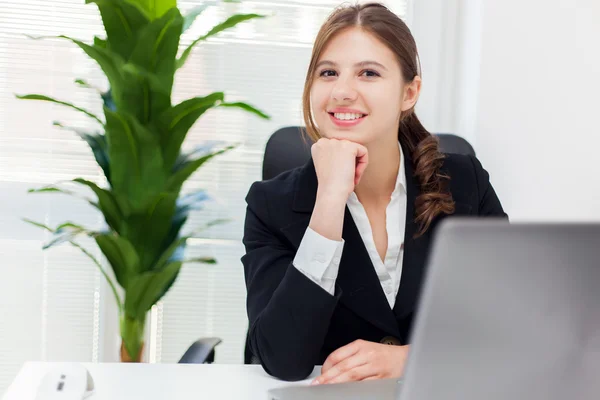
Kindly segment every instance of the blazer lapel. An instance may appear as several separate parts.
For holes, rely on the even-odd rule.
[[[346,206],[342,236],[345,242],[336,283],[336,292],[341,291],[340,301],[364,319],[391,335],[399,337],[399,330],[396,320],[384,294],[374,268],[359,232],[349,211]],[[297,249],[309,224],[316,200],[316,195],[318,183],[312,159],[302,168],[295,191],[292,211],[296,213],[295,220],[281,230],[293,245]]]
[[[415,236],[419,228],[415,221],[415,201],[418,194],[419,183],[415,175],[411,160],[407,152],[406,146],[402,146],[404,153],[403,157],[405,164],[405,168],[407,180],[407,204],[403,259],[401,281],[393,311],[397,316],[402,318],[414,311],[416,305],[417,297],[420,288],[424,273],[424,268],[431,231],[431,228],[423,235],[417,238]]]
[[[337,284],[343,293],[339,300],[364,319],[389,334],[399,338],[399,327],[383,291],[382,287],[366,248],[350,212],[346,206],[343,233],[345,244],[338,273]]]

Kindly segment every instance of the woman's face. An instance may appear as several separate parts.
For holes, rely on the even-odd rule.
[[[398,127],[401,111],[412,107],[418,95],[405,88],[401,72],[401,68],[393,52],[371,34],[359,28],[350,28],[339,33],[330,40],[323,50],[317,62],[313,84],[310,91],[312,112],[320,134],[327,138],[345,139],[365,145],[375,142],[397,140]],[[406,101],[406,96],[415,98],[413,102]]]

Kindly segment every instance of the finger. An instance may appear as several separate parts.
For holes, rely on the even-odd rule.
[[[356,160],[355,179],[354,184],[357,185],[360,181],[363,174],[368,165],[368,152],[367,148],[361,145],[357,145],[356,154]]]
[[[374,377],[377,377],[377,367],[372,363],[368,363],[349,370],[324,383],[329,384],[343,383],[346,382],[359,381]]]
[[[367,363],[368,360],[364,352],[359,352],[354,355],[338,363],[323,373],[312,382],[314,383],[323,384],[350,370],[361,366]]]
[[[358,352],[360,348],[360,341],[356,341],[349,344],[338,349],[330,354],[325,361],[320,372],[325,373],[332,367],[343,360],[352,356]]]
[[[354,185],[357,186],[360,181],[367,167],[367,163],[357,163],[355,171]]]
[[[358,161],[359,164],[366,163],[368,163],[368,151],[366,147],[359,144],[356,144],[356,151],[355,156]]]

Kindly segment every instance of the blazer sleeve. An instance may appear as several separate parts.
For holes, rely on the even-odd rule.
[[[484,169],[480,161],[475,156],[469,156],[471,160],[475,173],[476,178],[479,204],[478,205],[478,215],[483,216],[495,216],[507,218],[509,217],[504,211],[500,201],[490,181],[489,173]]]
[[[265,371],[275,377],[288,381],[304,379],[310,374],[320,358],[320,354],[332,315],[338,302],[339,296],[333,296],[291,265],[296,253],[280,239],[278,229],[270,226],[268,202],[260,182],[253,184],[246,199],[247,206],[243,241],[246,251],[242,259],[245,275],[247,291],[247,308],[249,320],[249,340],[253,354],[258,357]]]

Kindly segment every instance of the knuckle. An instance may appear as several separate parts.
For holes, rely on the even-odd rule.
[[[375,360],[377,357],[377,352],[371,349],[367,352],[366,357],[370,360]]]
[[[345,372],[349,370],[350,369],[348,361],[344,361],[339,364],[339,369],[341,372]]]

